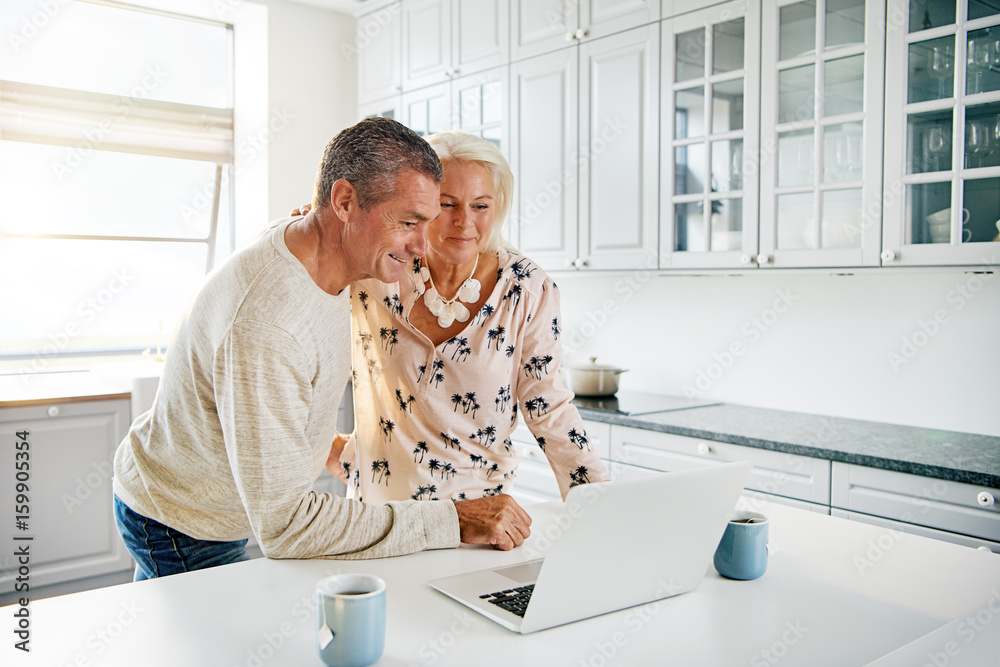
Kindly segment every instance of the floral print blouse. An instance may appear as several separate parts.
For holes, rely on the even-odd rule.
[[[609,475],[590,445],[580,416],[557,372],[561,357],[558,290],[552,280],[527,257],[499,249],[498,282],[479,312],[472,314],[462,332],[437,346],[408,322],[410,310],[425,291],[418,259],[395,285],[367,279],[352,285],[352,349],[356,431],[340,458],[354,498],[372,503],[409,499],[425,500],[477,498],[511,491],[520,460],[509,440],[520,414],[548,458],[563,496],[576,484],[609,480]]]

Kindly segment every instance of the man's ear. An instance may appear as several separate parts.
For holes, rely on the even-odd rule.
[[[358,204],[356,191],[352,184],[345,179],[339,179],[332,185],[330,204],[332,210],[340,219],[345,221],[349,220],[352,209],[357,208]]]

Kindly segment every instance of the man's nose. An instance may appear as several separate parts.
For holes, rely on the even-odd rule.
[[[418,228],[414,231],[413,236],[408,245],[408,249],[416,256],[425,257],[428,249],[427,232],[428,225],[418,225]]]

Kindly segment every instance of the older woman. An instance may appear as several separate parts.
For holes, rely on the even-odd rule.
[[[509,492],[515,482],[519,458],[509,440],[520,414],[548,457],[563,496],[576,484],[608,480],[608,473],[588,442],[582,421],[556,371],[561,360],[559,295],[555,284],[535,263],[503,246],[501,230],[511,199],[513,175],[498,148],[478,137],[460,132],[444,132],[427,138],[445,168],[440,197],[441,215],[428,227],[428,252],[394,285],[366,279],[352,285],[353,355],[356,431],[341,456],[342,469],[356,498],[375,503],[406,499],[465,499]]]

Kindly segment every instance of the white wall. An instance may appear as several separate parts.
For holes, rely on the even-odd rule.
[[[316,170],[327,142],[341,130],[356,122],[356,59],[344,54],[341,44],[354,42],[355,19],[349,15],[282,0],[256,0],[268,7],[269,69],[269,108],[274,132],[268,145],[269,191],[269,221],[287,215],[290,209],[311,199]]]
[[[642,272],[611,277],[556,275],[562,295],[563,333],[566,361],[583,361],[595,354],[601,362],[631,369],[621,377],[621,388],[681,395],[687,393],[739,404],[1000,436],[1000,279],[995,275],[980,275],[951,270],[930,270],[923,272],[882,272],[848,276],[770,272],[741,276],[658,276]]]

